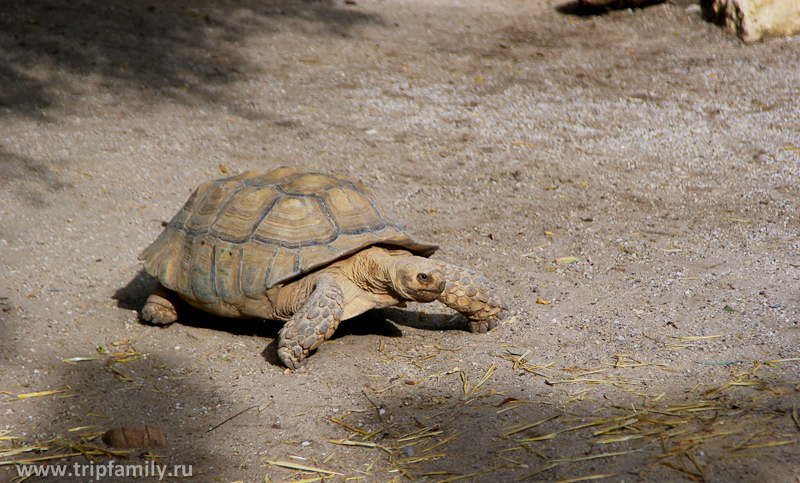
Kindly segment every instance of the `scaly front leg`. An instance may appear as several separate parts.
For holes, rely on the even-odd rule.
[[[301,367],[303,360],[316,348],[333,335],[341,320],[343,312],[344,299],[342,291],[338,284],[330,277],[322,277],[317,283],[314,289],[306,301],[284,326],[279,333],[279,345],[278,354],[280,358],[288,368],[295,370]]]
[[[435,265],[444,275],[446,282],[445,288],[438,298],[440,302],[452,308],[468,318],[471,331],[475,333],[484,333],[494,328],[502,316],[502,312],[508,309],[507,305],[502,301],[494,285],[486,279],[472,270],[463,268],[434,260]]]

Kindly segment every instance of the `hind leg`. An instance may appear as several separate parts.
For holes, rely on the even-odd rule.
[[[155,325],[167,325],[176,321],[178,317],[175,301],[176,294],[159,284],[153,293],[149,296],[140,312],[141,319]]]

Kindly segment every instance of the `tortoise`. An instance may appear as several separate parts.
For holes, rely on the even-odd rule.
[[[269,173],[252,171],[200,185],[159,236],[139,257],[146,271],[160,282],[139,313],[144,322],[167,326],[178,319],[176,294],[195,308],[223,317],[273,319],[287,321],[279,332],[278,355],[287,368],[298,369],[312,350],[331,337],[340,322],[374,308],[402,305],[407,301],[428,302],[438,300],[467,317],[471,331],[483,333],[494,328],[507,307],[490,281],[470,270],[429,258],[439,246],[415,240],[370,187],[346,177],[281,167]]]

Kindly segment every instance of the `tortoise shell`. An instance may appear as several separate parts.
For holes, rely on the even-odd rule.
[[[278,286],[372,245],[397,246],[422,256],[430,256],[439,246],[413,240],[397,218],[377,197],[373,189],[347,177],[300,171],[283,167],[269,173],[250,171],[236,176],[201,184],[156,240],[139,257],[148,273],[158,278],[164,287],[201,303],[214,303],[221,300],[231,303],[243,297],[264,298],[266,290]]]

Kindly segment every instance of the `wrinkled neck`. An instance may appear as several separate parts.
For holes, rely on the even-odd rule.
[[[357,285],[363,289],[375,293],[393,293],[397,274],[397,261],[412,254],[403,250],[389,250],[378,247],[371,247],[360,252],[354,256],[355,260],[350,267],[351,273],[349,278]]]

